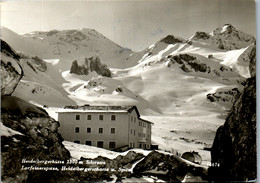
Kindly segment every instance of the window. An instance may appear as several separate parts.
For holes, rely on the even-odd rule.
[[[99,133],[103,133],[103,128],[99,128]]]
[[[142,148],[142,144],[140,142],[139,147],[140,148]]]
[[[144,144],[144,149],[146,149],[146,144]]]
[[[133,116],[131,116],[131,123],[133,120]]]
[[[74,143],[80,144],[80,140],[74,140]]]
[[[92,118],[92,116],[91,115],[87,115],[87,120],[91,120]]]
[[[103,115],[99,115],[99,120],[103,120],[104,116]]]
[[[136,118],[134,116],[134,122],[136,122]]]
[[[130,142],[130,147],[132,147],[132,142]]]
[[[146,127],[146,123],[143,123],[143,127]]]
[[[91,128],[88,127],[87,129],[87,133],[91,133]]]
[[[133,148],[135,148],[135,143],[133,143]]]
[[[132,133],[132,128],[131,130],[131,135]]]
[[[147,145],[147,149],[150,149],[149,145]]]
[[[92,141],[86,141],[85,144],[91,146],[92,145]]]
[[[104,146],[104,142],[102,141],[97,141],[97,147],[103,148]]]
[[[80,115],[76,115],[76,120],[80,120]]]
[[[75,133],[79,133],[79,127],[75,127]]]
[[[114,121],[116,120],[116,115],[111,115],[111,120]]]
[[[135,129],[134,131],[134,137],[135,135]]]
[[[115,128],[111,128],[111,134],[115,134]]]
[[[116,142],[109,142],[109,148],[115,148],[116,146]]]

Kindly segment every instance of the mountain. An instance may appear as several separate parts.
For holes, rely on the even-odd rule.
[[[94,105],[136,105],[142,116],[150,121],[154,122],[152,142],[159,144],[161,149],[182,153],[186,151],[197,151],[204,157],[203,164],[210,162],[210,153],[202,149],[212,144],[217,128],[224,123],[225,118],[234,100],[236,91],[241,92],[246,79],[251,76],[249,70],[249,65],[253,50],[254,39],[250,36],[237,30],[232,26],[225,25],[210,33],[195,33],[194,38],[185,39],[172,35],[165,36],[141,52],[133,52],[122,48],[91,29],[67,31],[34,32],[30,34],[19,35],[5,29],[3,39],[7,39],[16,46],[15,50],[19,50],[20,63],[25,75],[14,91],[13,95],[41,106],[45,106],[46,110],[56,118],[55,110],[60,107],[73,104],[83,105],[87,104]],[[91,58],[96,61],[101,60],[99,65],[106,64],[112,77],[105,77],[96,70],[89,67]],[[217,39],[221,39],[224,49],[218,48]],[[77,68],[71,73],[72,66]]]
[[[28,167],[35,167],[34,164],[23,163],[24,160],[47,160],[51,161],[56,160],[65,161],[70,158],[70,153],[64,146],[62,143],[63,140],[61,136],[58,132],[59,123],[49,116],[45,110],[30,103],[20,98],[13,96],[11,96],[16,87],[21,80],[24,72],[20,64],[20,56],[5,42],[1,40],[1,122],[1,180],[4,182],[49,182],[54,181],[57,177],[57,172],[37,171],[26,171]]]
[[[83,59],[86,57],[90,57],[98,55],[103,62],[110,67],[121,68],[125,68],[136,64],[125,59],[133,52],[131,50],[121,47],[93,29],[67,30],[59,31],[55,30],[47,32],[41,32],[37,31],[22,35],[19,35],[4,27],[1,27],[1,33],[2,39],[6,41],[12,47],[17,51],[22,52],[26,54],[37,56],[43,59],[59,59],[60,63],[57,63],[62,70],[70,66],[72,61],[76,59]]]
[[[229,24],[225,24],[225,25],[214,30],[214,31],[210,33],[200,32],[196,32],[190,39],[189,37],[189,41],[201,42],[215,47],[224,50],[231,50],[244,48],[255,42],[256,40],[254,37],[241,31],[235,30],[237,29],[233,26]]]
[[[211,168],[211,175],[213,180],[220,181],[226,180],[235,181],[242,181],[255,180],[257,172],[256,169],[256,127],[256,71],[255,67],[256,61],[256,47],[254,47],[254,53],[250,62],[251,65],[250,69],[252,77],[248,79],[245,86],[243,90],[239,96],[234,103],[225,121],[225,123],[218,128],[214,141],[211,152],[212,160],[211,158],[212,164],[218,165]]]

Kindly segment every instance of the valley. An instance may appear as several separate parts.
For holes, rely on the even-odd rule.
[[[152,144],[159,145],[159,151],[166,151],[178,156],[188,151],[196,151],[202,156],[202,166],[207,167],[211,161],[210,151],[203,149],[211,147],[218,127],[224,124],[225,119],[232,106],[236,96],[234,90],[238,93],[242,92],[247,78],[251,77],[249,67],[252,52],[255,42],[254,37],[235,29],[232,25],[227,24],[222,27],[215,29],[210,33],[196,32],[192,37],[185,39],[168,35],[139,53],[118,45],[92,29],[71,30],[42,32],[34,32],[22,35],[17,34],[6,28],[1,27],[2,37],[20,56],[19,62],[23,72],[23,76],[11,96],[20,98],[46,110],[51,117],[58,121],[57,111],[67,105],[136,105],[143,118],[154,123],[152,127]],[[76,144],[64,141],[64,145],[70,152],[75,159],[80,159],[81,155],[86,153],[85,158],[97,158],[90,156],[100,149]],[[104,152],[101,156],[114,158],[120,154],[113,152]],[[110,74],[106,76],[99,74],[105,72]],[[143,151],[145,157],[149,152]],[[9,60],[6,55],[3,59]],[[140,151],[135,148],[135,152]]]

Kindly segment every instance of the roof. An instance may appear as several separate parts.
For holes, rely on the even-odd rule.
[[[76,106],[70,105],[72,106],[65,106],[62,110],[58,111],[58,113],[73,112],[127,112],[131,113],[134,110],[136,110],[138,117],[140,117],[140,114],[136,106],[89,106],[91,105]]]
[[[65,113],[80,112],[84,113],[85,112],[117,112],[115,113],[122,112],[126,112],[131,113],[134,109],[136,112],[139,120],[146,122],[154,124],[152,122],[145,120],[141,118],[140,119],[140,114],[136,106],[127,105],[123,106],[95,106],[85,105],[81,106],[69,105],[71,106],[66,106],[61,110],[57,112],[60,113]]]

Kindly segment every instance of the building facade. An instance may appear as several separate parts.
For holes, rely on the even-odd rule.
[[[64,108],[64,110],[58,112],[58,120],[60,123],[60,127],[59,131],[65,140],[70,141],[77,143],[89,145],[103,148],[113,150],[120,148],[134,148],[151,149],[151,133],[152,123],[148,121],[141,118],[136,106],[87,106],[69,106]]]

